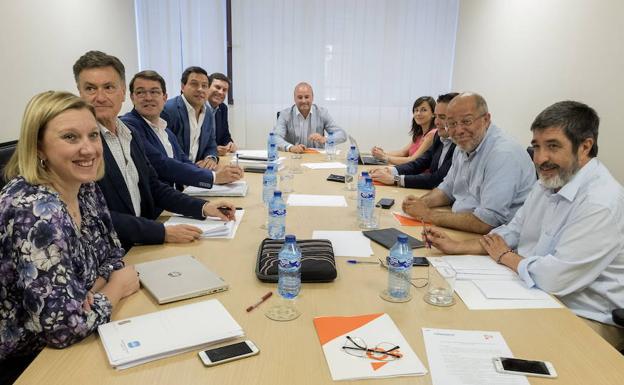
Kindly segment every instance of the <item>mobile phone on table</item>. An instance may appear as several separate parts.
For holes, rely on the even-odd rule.
[[[377,202],[377,206],[383,208],[383,209],[387,209],[391,208],[394,204],[394,199],[388,198],[382,198]]]
[[[231,361],[258,354],[260,349],[250,340],[246,340],[244,341],[198,352],[200,358],[205,366],[212,366]]]
[[[552,378],[556,378],[557,374],[552,363],[545,361],[536,361],[504,357],[495,357],[493,361],[496,371],[502,373],[522,375]]]
[[[429,262],[426,257],[413,257],[413,266],[429,266]]]
[[[330,174],[327,178],[328,181],[332,181],[341,183],[345,183],[345,177],[344,175]]]

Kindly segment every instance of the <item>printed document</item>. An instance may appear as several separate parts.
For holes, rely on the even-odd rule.
[[[494,357],[514,357],[500,332],[423,328],[423,334],[433,385],[529,385],[527,378],[521,375],[504,374],[496,372],[493,362]]]
[[[204,220],[202,220],[175,215],[170,217],[164,224],[166,226],[181,224],[191,225],[200,228],[202,231],[202,238],[220,238],[233,239],[239,226],[244,214],[244,210],[236,210],[234,221],[224,221],[216,217],[208,217]]]
[[[189,196],[212,197],[246,196],[248,189],[248,185],[246,181],[236,181],[231,183],[222,185],[213,185],[211,189],[203,188],[199,187],[191,186],[186,187],[183,192]]]

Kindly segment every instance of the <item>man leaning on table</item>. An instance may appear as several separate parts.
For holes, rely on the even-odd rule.
[[[155,71],[147,70],[136,73],[129,83],[130,98],[134,106],[133,110],[122,116],[121,120],[138,134],[143,142],[146,156],[156,171],[161,180],[171,185],[175,183],[179,187],[187,185],[211,189],[213,184],[226,184],[243,178],[243,168],[231,165],[219,167],[215,171],[201,167],[189,160],[182,150],[173,132],[167,126],[167,122],[159,116],[167,99],[166,86],[164,79]]]
[[[618,349],[624,349],[624,329],[615,326],[611,314],[612,309],[624,307],[624,193],[624,189],[611,175],[608,170],[596,157],[599,119],[595,111],[587,105],[572,101],[563,101],[548,107],[537,116],[531,127],[533,134],[534,163],[540,178],[510,223],[499,227],[479,239],[456,241],[437,229],[429,229],[429,238],[436,247],[445,253],[460,254],[488,254],[497,262],[514,270],[528,287],[537,287],[556,296],[572,311],[586,320],[587,324]]]
[[[89,51],[79,58],[72,67],[80,97],[94,106],[96,118],[102,139],[105,176],[97,182],[102,191],[111,214],[113,225],[126,252],[133,244],[187,243],[199,238],[202,231],[197,227],[186,225],[165,226],[155,220],[163,209],[199,219],[209,216],[214,216],[233,221],[235,208],[232,204],[224,202],[211,203],[185,195],[159,180],[155,171],[145,155],[142,140],[117,117],[125,97],[125,68],[122,62],[117,58],[99,51]],[[230,208],[225,214],[218,209],[221,206]]]
[[[449,103],[458,93],[446,93],[438,96],[435,107],[434,116],[434,123],[437,130],[430,148],[418,158],[410,162],[400,165],[389,167],[380,168],[372,170],[370,174],[373,180],[384,184],[417,189],[432,189],[438,186],[447,174],[452,164],[452,159],[455,148],[455,145],[449,137],[448,131],[446,129],[446,111]]]
[[[313,104],[314,97],[312,88],[308,83],[302,82],[297,84],[294,90],[294,98],[295,104],[289,108],[280,111],[274,130],[277,144],[279,150],[297,153],[303,153],[307,147],[319,148],[326,142],[325,132],[334,134],[335,143],[341,143],[346,141],[347,137],[346,132],[336,124],[325,108]]]
[[[485,100],[481,95],[474,93],[462,93],[454,98],[448,105],[446,126],[451,138],[456,145],[451,168],[441,184],[436,188],[419,199],[411,194],[403,202],[403,210],[408,214],[439,226],[482,234],[488,233],[491,229],[509,222],[517,210],[523,203],[535,181],[535,173],[530,157],[524,148],[517,143],[491,122],[491,117]],[[435,210],[431,208],[452,205],[452,212]]]

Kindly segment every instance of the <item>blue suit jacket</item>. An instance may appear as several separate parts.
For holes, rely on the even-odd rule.
[[[168,126],[178,139],[184,153],[188,156],[190,152],[190,126],[187,108],[181,95],[179,95],[167,101],[161,114],[162,118],[167,121]],[[203,122],[199,139],[199,146],[196,159],[190,159],[194,162],[203,159],[208,156],[212,156],[217,157],[217,152],[215,134],[215,129],[213,126],[213,122],[207,110],[206,116]]]
[[[396,166],[399,175],[405,175],[404,182],[405,187],[424,189],[432,189],[438,186],[442,181],[448,172],[452,164],[452,159],[454,151],[456,145],[453,143],[445,155],[443,162],[438,168],[439,160],[444,146],[436,132],[433,143],[429,149],[418,158],[405,164]]]
[[[127,250],[134,244],[160,244],[164,242],[165,232],[164,225],[154,220],[161,212],[161,208],[177,213],[203,220],[202,209],[205,200],[190,197],[161,182],[145,155],[142,142],[135,131],[131,128],[133,138],[131,142],[131,157],[137,169],[139,176],[139,187],[141,198],[141,216],[136,216],[133,207],[129,192],[115,160],[105,140],[102,140],[105,166],[105,176],[97,182],[103,193],[110,211],[114,227],[119,237],[123,247]]]
[[[222,103],[217,107],[218,109],[215,115],[216,137],[216,144],[220,146],[224,146],[233,141],[229,130],[228,115],[228,106],[224,103]]]
[[[174,134],[167,127],[166,131],[173,150],[174,158],[169,158],[164,147],[157,135],[154,131],[137,111],[134,109],[120,118],[121,120],[141,137],[147,158],[156,171],[160,179],[170,184],[176,183],[178,186],[187,185],[206,188],[211,188],[213,183],[213,172],[199,167],[189,160],[182,150]]]

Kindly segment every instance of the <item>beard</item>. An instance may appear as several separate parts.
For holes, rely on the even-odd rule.
[[[557,190],[561,188],[571,180],[580,168],[579,166],[578,157],[575,156],[572,165],[568,168],[562,168],[558,165],[554,163],[546,162],[538,166],[536,164],[536,169],[539,176],[540,181],[543,186],[550,189]],[[557,173],[550,177],[544,177],[540,171],[542,169],[549,169],[554,167],[558,167]]]

